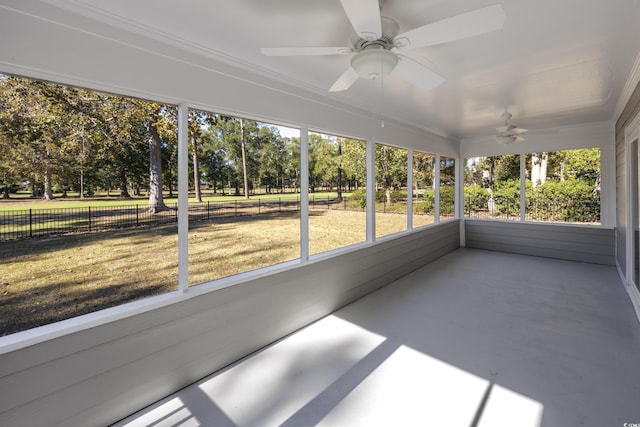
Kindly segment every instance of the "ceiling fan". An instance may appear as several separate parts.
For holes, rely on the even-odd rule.
[[[496,139],[498,143],[505,144],[509,144],[515,142],[519,142],[524,141],[524,138],[518,135],[528,131],[525,129],[519,128],[514,125],[510,125],[509,122],[512,116],[509,112],[505,112],[500,116],[504,121],[504,126],[500,126],[496,128]]]
[[[436,45],[466,38],[501,29],[506,18],[501,3],[457,15],[398,34],[399,26],[395,20],[381,16],[379,0],[339,0],[359,38],[349,46],[327,47],[296,47],[262,48],[261,53],[266,56],[306,56],[351,54],[350,66],[338,79],[329,90],[333,92],[348,90],[359,78],[375,79],[384,78],[392,72],[415,86],[428,91],[445,81],[440,75],[400,53],[412,49]]]

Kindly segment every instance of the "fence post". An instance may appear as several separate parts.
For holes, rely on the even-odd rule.
[[[281,197],[279,197],[278,202],[279,202],[278,204],[279,210],[278,210],[280,214],[282,210],[281,207]]]
[[[234,200],[234,208],[235,216],[238,216],[238,201],[236,200]]]
[[[330,196],[327,196],[327,210],[331,209],[330,208]]]
[[[258,199],[258,216],[260,213],[260,199]]]
[[[32,215],[32,210],[30,207],[29,212],[29,237],[33,237],[33,232],[32,228],[33,224]]]
[[[210,220],[210,201],[207,201],[207,220]]]
[[[136,226],[139,226],[139,205],[136,205]]]
[[[90,233],[92,231],[91,226],[91,206],[89,206],[88,209],[88,227]]]

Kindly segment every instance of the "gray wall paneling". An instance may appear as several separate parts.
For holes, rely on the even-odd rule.
[[[54,339],[0,356],[0,426],[85,426],[109,424],[263,347],[459,247],[459,220],[452,220],[337,255],[313,261],[163,307]]]
[[[466,247],[569,260],[609,265],[615,265],[615,230],[610,228],[573,225],[473,220],[465,220]]]

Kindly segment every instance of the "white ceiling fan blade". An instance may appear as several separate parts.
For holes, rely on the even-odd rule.
[[[508,132],[512,135],[518,135],[527,132],[527,129],[519,128],[515,127]]]
[[[348,18],[356,32],[361,37],[368,40],[376,40],[382,36],[380,8],[379,0],[341,0],[342,6]]]
[[[506,126],[501,126],[496,128],[497,133],[499,134],[512,136],[521,134],[528,131],[525,129],[519,128],[513,125],[504,125]]]
[[[524,141],[524,138],[517,136],[497,135],[496,138],[497,142],[501,144],[510,144],[516,142],[520,142]]]
[[[358,73],[350,66],[338,79],[332,86],[329,90],[331,92],[337,92],[346,90],[350,88],[355,82],[359,77]]]
[[[440,76],[431,70],[418,63],[403,56],[400,56],[398,63],[392,73],[395,75],[400,77],[415,86],[425,90],[430,90],[442,83],[445,79]]]
[[[452,41],[463,39],[493,31],[499,30],[503,27],[505,19],[505,13],[501,4],[497,4],[461,14],[414,29],[401,34],[395,37],[394,42],[397,48],[402,49],[407,49],[431,46]]]
[[[346,47],[282,47],[280,48],[261,48],[261,53],[266,56],[309,56],[334,55],[351,53],[353,49]]]

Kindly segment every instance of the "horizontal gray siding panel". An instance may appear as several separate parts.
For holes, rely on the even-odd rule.
[[[474,248],[561,259],[609,265],[615,265],[615,229],[557,224],[541,224],[537,223],[466,220],[465,225],[465,241],[467,247]]]
[[[0,425],[23,426],[85,426],[109,424],[271,343],[459,247],[459,220],[453,220],[380,241],[375,244],[314,261],[149,311],[0,355]]]

